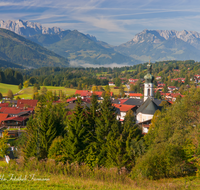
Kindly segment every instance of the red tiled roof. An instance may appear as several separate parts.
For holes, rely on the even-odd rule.
[[[7,115],[9,114],[6,114],[0,113],[0,123],[9,116]]]
[[[69,102],[77,100],[78,99],[73,97],[71,98],[66,100],[66,102]]]
[[[25,109],[13,107],[3,107],[0,109],[0,113],[11,114],[20,114],[18,113],[28,111],[32,111],[35,109],[33,108],[27,108]]]
[[[140,93],[139,93],[129,93],[129,97],[130,96],[140,97],[144,95]]]
[[[92,94],[92,93],[86,90],[76,90],[75,94],[80,94],[80,96],[91,96]]]
[[[28,119],[25,117],[9,117],[1,121],[7,121],[11,120],[18,121],[23,121]]]
[[[9,105],[9,103],[0,103],[0,107],[8,107]]]
[[[113,106],[120,109],[121,112],[126,112],[130,110],[135,107],[135,105],[131,105],[119,104],[114,104]]]
[[[98,96],[101,97],[103,92],[104,91],[94,91],[93,94]]]
[[[38,100],[27,100],[23,99],[25,100],[21,99],[23,100],[18,100],[17,103],[17,107],[25,107],[27,105],[31,107],[35,107],[37,104]]]

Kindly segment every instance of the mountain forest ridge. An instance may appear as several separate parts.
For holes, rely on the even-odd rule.
[[[40,24],[27,21],[18,20],[16,21],[0,21],[0,28],[5,28],[25,37],[30,40],[56,53],[57,54],[70,60],[76,60],[88,62],[88,63],[104,65],[105,64],[116,63],[120,64],[125,63],[131,65],[148,61],[150,56],[151,61],[174,60],[193,60],[200,61],[200,57],[199,53],[200,47],[200,33],[194,31],[190,31],[182,30],[184,31],[166,30],[145,30],[135,35],[135,37],[129,41],[118,46],[111,46],[105,42],[99,41],[95,37],[88,34],[83,34],[76,30],[68,30],[64,31],[63,29],[57,27],[47,28],[49,27],[44,27]]]

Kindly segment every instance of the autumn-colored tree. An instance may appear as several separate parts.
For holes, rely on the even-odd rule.
[[[23,85],[25,87],[23,88],[28,88],[29,84],[29,82],[30,81],[26,80]]]

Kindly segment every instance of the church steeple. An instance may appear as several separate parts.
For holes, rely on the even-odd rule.
[[[145,78],[144,91],[144,102],[148,97],[153,98],[153,83],[154,77],[155,76],[151,75],[152,70],[152,66],[150,62],[150,60],[147,66],[147,75],[145,75],[144,80]]]

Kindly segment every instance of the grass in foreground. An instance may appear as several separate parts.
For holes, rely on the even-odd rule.
[[[11,173],[1,173],[0,189],[19,189],[24,190],[33,189],[48,190],[50,189],[55,190],[59,189],[60,190],[72,190],[76,189],[83,190],[147,190],[145,189],[152,190],[173,190],[177,189],[178,190],[187,189],[196,190],[200,189],[200,179],[187,178],[169,179],[164,179],[155,181],[147,180],[142,180],[135,181],[129,180],[124,183],[109,181],[103,180],[105,181],[99,180],[89,179],[78,177],[67,176],[63,174],[54,175],[50,174],[44,174],[23,172],[16,172]]]
[[[147,190],[181,190],[185,189],[198,190],[200,189],[200,179],[194,176],[190,177],[179,178],[175,178],[156,180],[149,180],[140,178],[136,180],[132,180],[124,173],[118,174],[116,168],[109,169],[103,168],[96,168],[92,172],[87,165],[70,165],[56,164],[54,160],[51,159],[46,161],[38,161],[34,158],[30,158],[29,162],[24,166],[19,163],[19,166],[14,160],[8,165],[3,162],[0,163],[0,189],[17,189],[24,190],[33,189],[48,190],[50,189],[55,190],[59,189],[60,190],[72,190],[76,189],[83,190]]]

